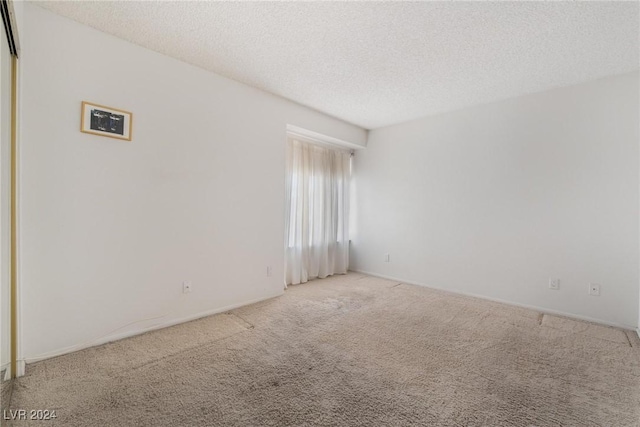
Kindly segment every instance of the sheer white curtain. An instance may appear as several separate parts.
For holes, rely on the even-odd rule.
[[[293,138],[289,138],[287,154],[286,204],[285,243],[285,262],[286,284],[300,284],[317,277],[323,278],[333,274],[347,273],[349,258],[348,220],[349,210],[350,152],[304,142]]]

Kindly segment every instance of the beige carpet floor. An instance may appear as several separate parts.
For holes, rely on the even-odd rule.
[[[64,426],[405,426],[640,426],[640,341],[635,333],[542,314],[534,311],[351,273],[289,288],[283,296],[212,317],[29,365],[25,376],[15,381],[11,404],[12,409],[56,409],[56,421],[13,422],[7,425]]]
[[[4,380],[5,370],[1,370],[0,373],[0,420],[4,414],[4,411],[8,409],[8,404],[10,400],[11,396],[12,386],[12,382],[9,380]],[[0,426],[3,425],[1,420],[0,422]]]

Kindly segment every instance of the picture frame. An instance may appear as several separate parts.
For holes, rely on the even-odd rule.
[[[128,141],[132,141],[132,128],[133,114],[127,111],[106,106],[85,101],[82,101],[81,108],[81,132],[113,138]]]

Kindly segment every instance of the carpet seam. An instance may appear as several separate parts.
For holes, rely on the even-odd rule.
[[[254,329],[255,327],[255,325],[247,320],[245,318],[234,312],[228,312],[228,314],[230,314],[240,319],[245,323],[249,325],[249,327],[245,329],[248,329],[246,330]]]
[[[551,329],[557,331],[565,332],[569,335],[574,335],[584,336],[589,338],[616,344],[625,344],[619,341],[614,341],[586,334],[584,332],[588,330],[588,329],[577,331],[571,331],[546,325],[540,325],[543,327]],[[625,332],[621,330],[625,336],[628,344],[628,338]]]
[[[205,344],[194,346],[160,358],[126,370],[120,370],[121,373],[115,374],[116,377],[122,377],[127,373],[135,371],[145,367],[151,366],[159,362],[166,361],[177,356],[180,356],[185,353],[192,351],[196,351],[210,346],[218,342],[237,335],[250,330],[250,329],[245,330],[208,342]]]
[[[162,361],[170,360],[172,358],[183,354],[191,351],[195,351],[206,348],[214,344],[242,333],[252,330],[254,328],[244,328],[244,330],[210,341],[200,345],[196,345],[176,352],[151,361],[129,369],[125,371],[119,371],[123,373],[116,374],[115,377],[120,377],[130,372],[146,367],[151,366]]]
[[[630,347],[633,348],[633,346],[631,341],[627,333],[625,332],[624,334]]]

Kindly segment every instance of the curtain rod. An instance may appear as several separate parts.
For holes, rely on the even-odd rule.
[[[319,139],[315,138],[295,132],[291,131],[287,131],[287,136],[307,142],[313,144],[325,146],[329,148],[341,151],[350,153],[351,156],[354,156],[355,150],[344,146]]]

